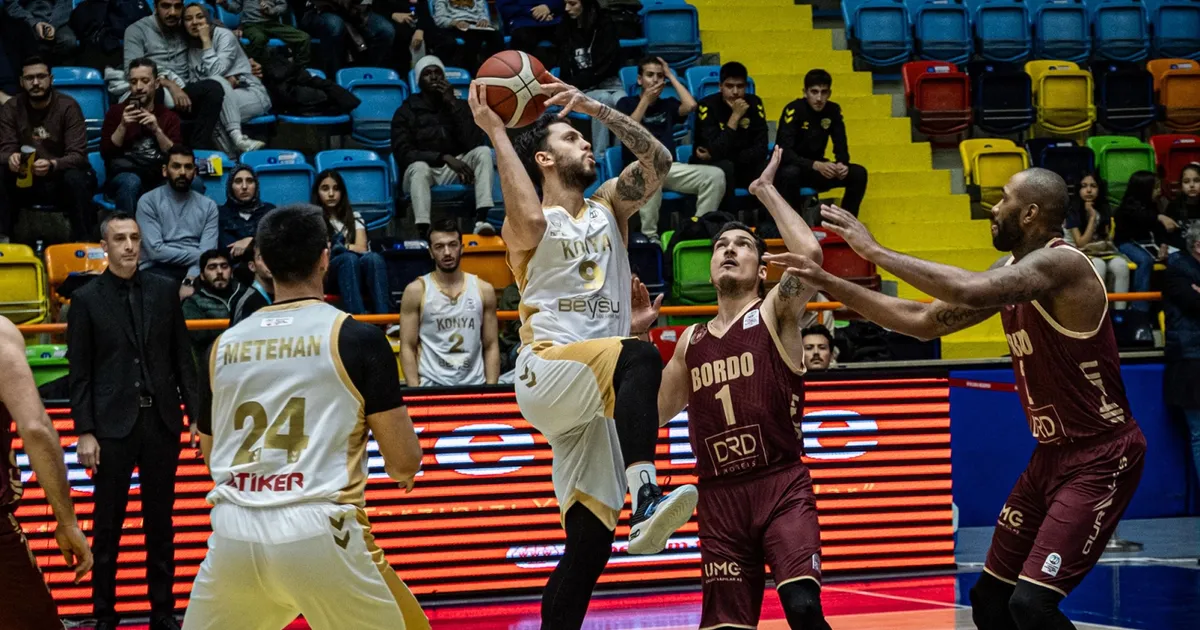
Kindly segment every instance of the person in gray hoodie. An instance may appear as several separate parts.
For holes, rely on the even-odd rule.
[[[79,46],[78,39],[69,25],[73,4],[72,0],[10,0],[4,5],[7,15],[3,32],[9,52],[14,58],[14,63],[34,55],[45,57],[57,64],[62,64]]]
[[[266,114],[271,108],[270,96],[262,82],[253,74],[251,64],[235,34],[227,28],[213,25],[207,6],[196,2],[185,7],[182,23],[188,36],[188,63],[186,80],[189,84],[211,78],[222,87],[224,94],[216,141],[223,151],[234,155],[263,148],[265,143],[243,135],[241,126],[244,121]]]
[[[217,5],[233,13],[240,13],[240,27],[243,35],[249,42],[245,47],[246,54],[251,58],[261,60],[266,55],[269,39],[282,40],[291,53],[294,63],[301,67],[307,67],[311,59],[311,38],[308,34],[292,25],[284,22],[284,18],[288,10],[287,0],[217,0]]]
[[[168,161],[163,171],[168,183],[144,194],[138,202],[136,218],[142,233],[140,268],[145,271],[165,276],[182,285],[180,292],[181,300],[192,294],[194,282],[200,273],[199,259],[202,252],[217,248],[219,231],[219,211],[213,200],[190,189],[196,173],[194,153],[188,148],[177,144],[168,150]]]

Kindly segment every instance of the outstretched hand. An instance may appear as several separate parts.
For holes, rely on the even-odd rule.
[[[871,259],[869,254],[879,245],[867,228],[851,213],[835,205],[823,205],[821,207],[822,223],[823,227],[842,237],[859,255],[869,260]]]
[[[783,268],[786,274],[798,277],[803,283],[816,288],[822,289],[833,276],[824,270],[819,263],[802,254],[789,252],[777,254],[764,254],[764,261],[773,266]]]
[[[573,110],[591,116],[596,116],[600,111],[602,104],[581,91],[577,88],[552,77],[549,81],[541,82],[541,93],[550,97],[545,103],[547,107],[561,106],[562,110],[558,114],[559,119],[566,118]]]
[[[773,186],[774,179],[782,160],[783,150],[780,146],[776,145],[767,166],[757,179],[756,179],[749,185],[748,189],[750,193],[756,196],[767,187]]]
[[[635,274],[632,278],[631,314],[631,334],[638,335],[644,333],[657,321],[664,296],[660,294],[655,300],[651,301],[647,286]]]

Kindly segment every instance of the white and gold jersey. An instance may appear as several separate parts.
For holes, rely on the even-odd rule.
[[[421,386],[484,385],[485,376],[482,346],[483,305],[477,275],[464,274],[462,293],[454,297],[449,296],[438,286],[433,273],[422,276],[424,288],[419,329],[418,373]]]
[[[309,502],[335,502],[363,506],[367,467],[366,448],[367,432],[363,397],[350,379],[340,357],[338,339],[348,315],[315,299],[264,307],[221,335],[214,345],[211,361],[212,393],[212,445],[209,464],[215,485],[207,500],[214,505],[226,502],[247,507],[274,507]]]
[[[626,336],[630,333],[631,275],[627,251],[615,218],[610,208],[594,198],[586,200],[586,206],[577,218],[561,207],[542,208],[547,222],[545,232],[535,250],[523,260],[509,260],[521,295],[519,310],[522,323],[520,332],[522,345],[545,342],[561,345],[591,339]]]

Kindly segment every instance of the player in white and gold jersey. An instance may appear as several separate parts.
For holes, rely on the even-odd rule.
[[[452,386],[494,384],[499,381],[500,365],[495,288],[489,283],[461,270],[462,236],[455,220],[447,219],[433,224],[429,233],[430,253],[436,265],[435,270],[414,280],[406,287],[401,301],[400,334],[400,355],[405,379],[409,387]]]
[[[373,434],[390,477],[410,489],[420,466],[421,449],[399,391],[399,377],[391,347],[380,329],[354,320],[321,300],[323,280],[329,264],[328,238],[320,209],[298,204],[274,210],[260,220],[255,241],[275,280],[276,300],[222,334],[214,344],[211,359],[212,417],[200,419],[201,448],[216,485],[209,495],[213,531],[207,553],[194,584],[184,624],[190,630],[278,630],[302,614],[313,629],[425,630],[430,625],[411,593],[387,563],[382,550],[374,543],[364,509],[368,434]]]
[[[644,307],[633,313],[633,285],[626,248],[629,218],[660,188],[673,160],[666,148],[638,123],[559,81],[541,86],[551,97],[546,104],[564,106],[560,114],[546,114],[511,142],[499,117],[487,106],[485,86],[473,83],[468,99],[477,124],[488,134],[495,149],[507,209],[503,232],[509,262],[522,295],[520,305],[522,346],[516,363],[516,395],[523,416],[546,437],[553,450],[552,476],[566,534],[565,550],[542,595],[542,628],[568,630],[581,627],[594,586],[609,558],[617,522],[628,489],[633,497],[628,552],[636,554],[657,553],[664,548],[671,534],[689,520],[698,499],[695,486],[683,486],[666,496],[658,487],[653,461],[658,430],[655,410],[663,363],[654,346],[629,335],[642,336],[657,317],[657,308],[644,299]],[[563,118],[574,109],[604,123],[638,159],[586,200],[583,193],[597,177],[590,144]]]

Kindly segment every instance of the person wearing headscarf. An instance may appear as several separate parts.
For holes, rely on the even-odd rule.
[[[219,225],[218,248],[228,252],[239,280],[247,281],[244,271],[253,256],[252,242],[259,220],[276,206],[261,201],[257,179],[250,167],[242,165],[235,168],[227,182],[226,203],[219,207]]]

